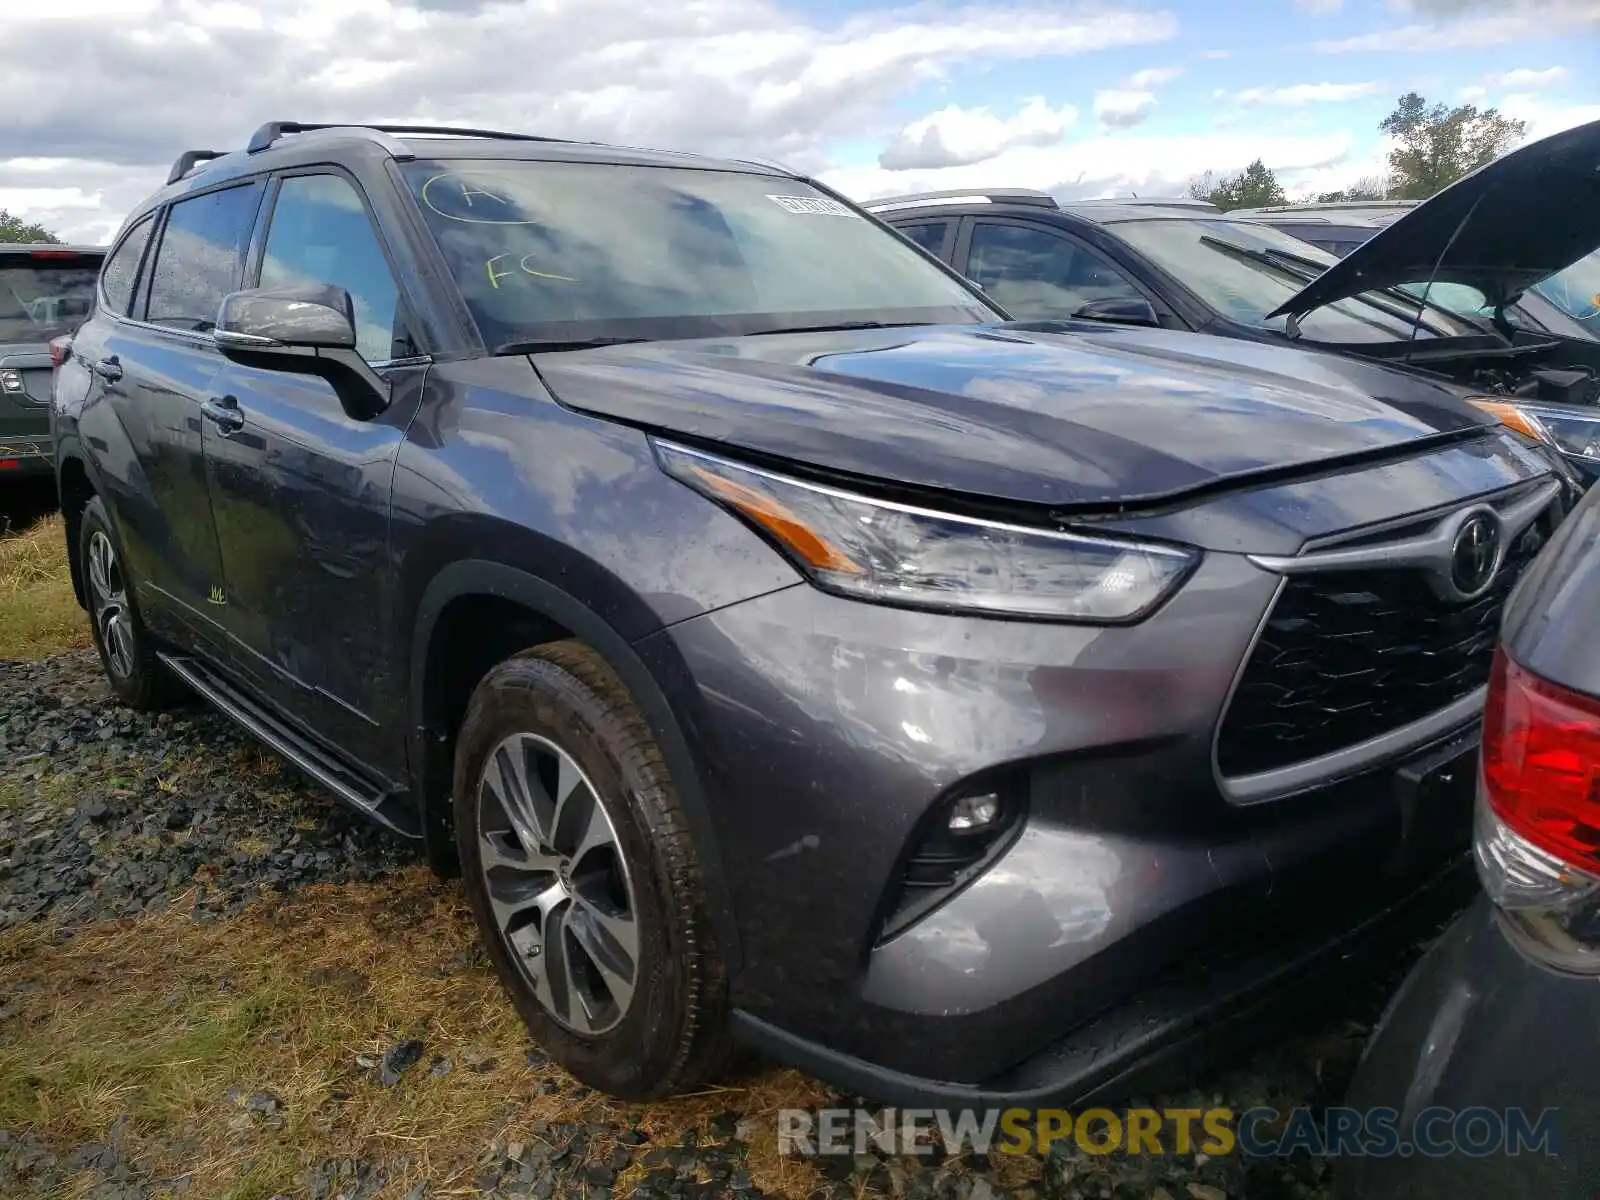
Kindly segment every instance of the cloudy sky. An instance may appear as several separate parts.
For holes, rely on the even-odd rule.
[[[6,15],[6,69],[0,73],[0,207],[42,221],[70,239],[104,240],[185,147],[237,147],[262,120],[407,120],[469,124],[785,160],[861,199],[933,187],[983,185],[1045,187],[1065,196],[1178,193],[1202,169],[1234,170],[1260,155],[1295,194],[1340,186],[1380,169],[1384,149],[1375,127],[1405,89],[1437,100],[1491,104],[1527,120],[1534,136],[1600,117],[1600,0],[932,0],[908,5],[849,0],[51,0]]]

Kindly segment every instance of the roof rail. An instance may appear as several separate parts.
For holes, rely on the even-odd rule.
[[[776,160],[764,158],[745,157],[732,161],[760,167],[790,176],[798,177],[802,174],[783,163]]]
[[[861,206],[869,212],[897,209],[929,207],[951,204],[988,203],[1019,204],[1050,208],[1059,208],[1056,199],[1047,192],[1030,189],[995,188],[991,189],[961,189],[912,194],[871,200]]]
[[[389,135],[430,134],[512,141],[556,142],[569,140],[545,136],[471,128],[418,124],[310,123],[290,121],[272,121],[264,124],[255,131],[247,144],[246,153],[253,154],[266,150],[287,134],[314,132],[323,130],[346,129],[356,134],[365,133],[388,149],[396,158],[412,158],[412,152]]]
[[[208,161],[221,157],[228,152],[215,150],[191,149],[182,153],[172,167],[166,181],[169,186],[180,180],[200,162]]]

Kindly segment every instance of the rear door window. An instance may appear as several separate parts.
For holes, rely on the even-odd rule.
[[[146,217],[129,231],[106,262],[101,277],[101,287],[107,311],[125,316],[129,311],[140,264],[154,228],[154,217]]]
[[[91,314],[101,262],[99,254],[86,255],[63,248],[59,250],[44,249],[20,253],[0,253],[0,344],[38,344],[74,330]]]
[[[259,180],[181,200],[172,206],[157,252],[147,300],[147,321],[202,332],[212,330],[223,297],[241,287],[243,265],[262,191]]]

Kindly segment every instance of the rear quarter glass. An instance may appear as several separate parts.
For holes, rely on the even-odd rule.
[[[0,255],[0,345],[44,344],[56,336],[73,331],[91,312],[102,258],[59,250],[60,257]]]

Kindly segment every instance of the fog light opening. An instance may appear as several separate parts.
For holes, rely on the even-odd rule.
[[[1001,801],[998,793],[986,793],[960,796],[951,805],[946,824],[950,833],[956,836],[969,836],[980,835],[991,829],[999,819],[1001,811]]]

